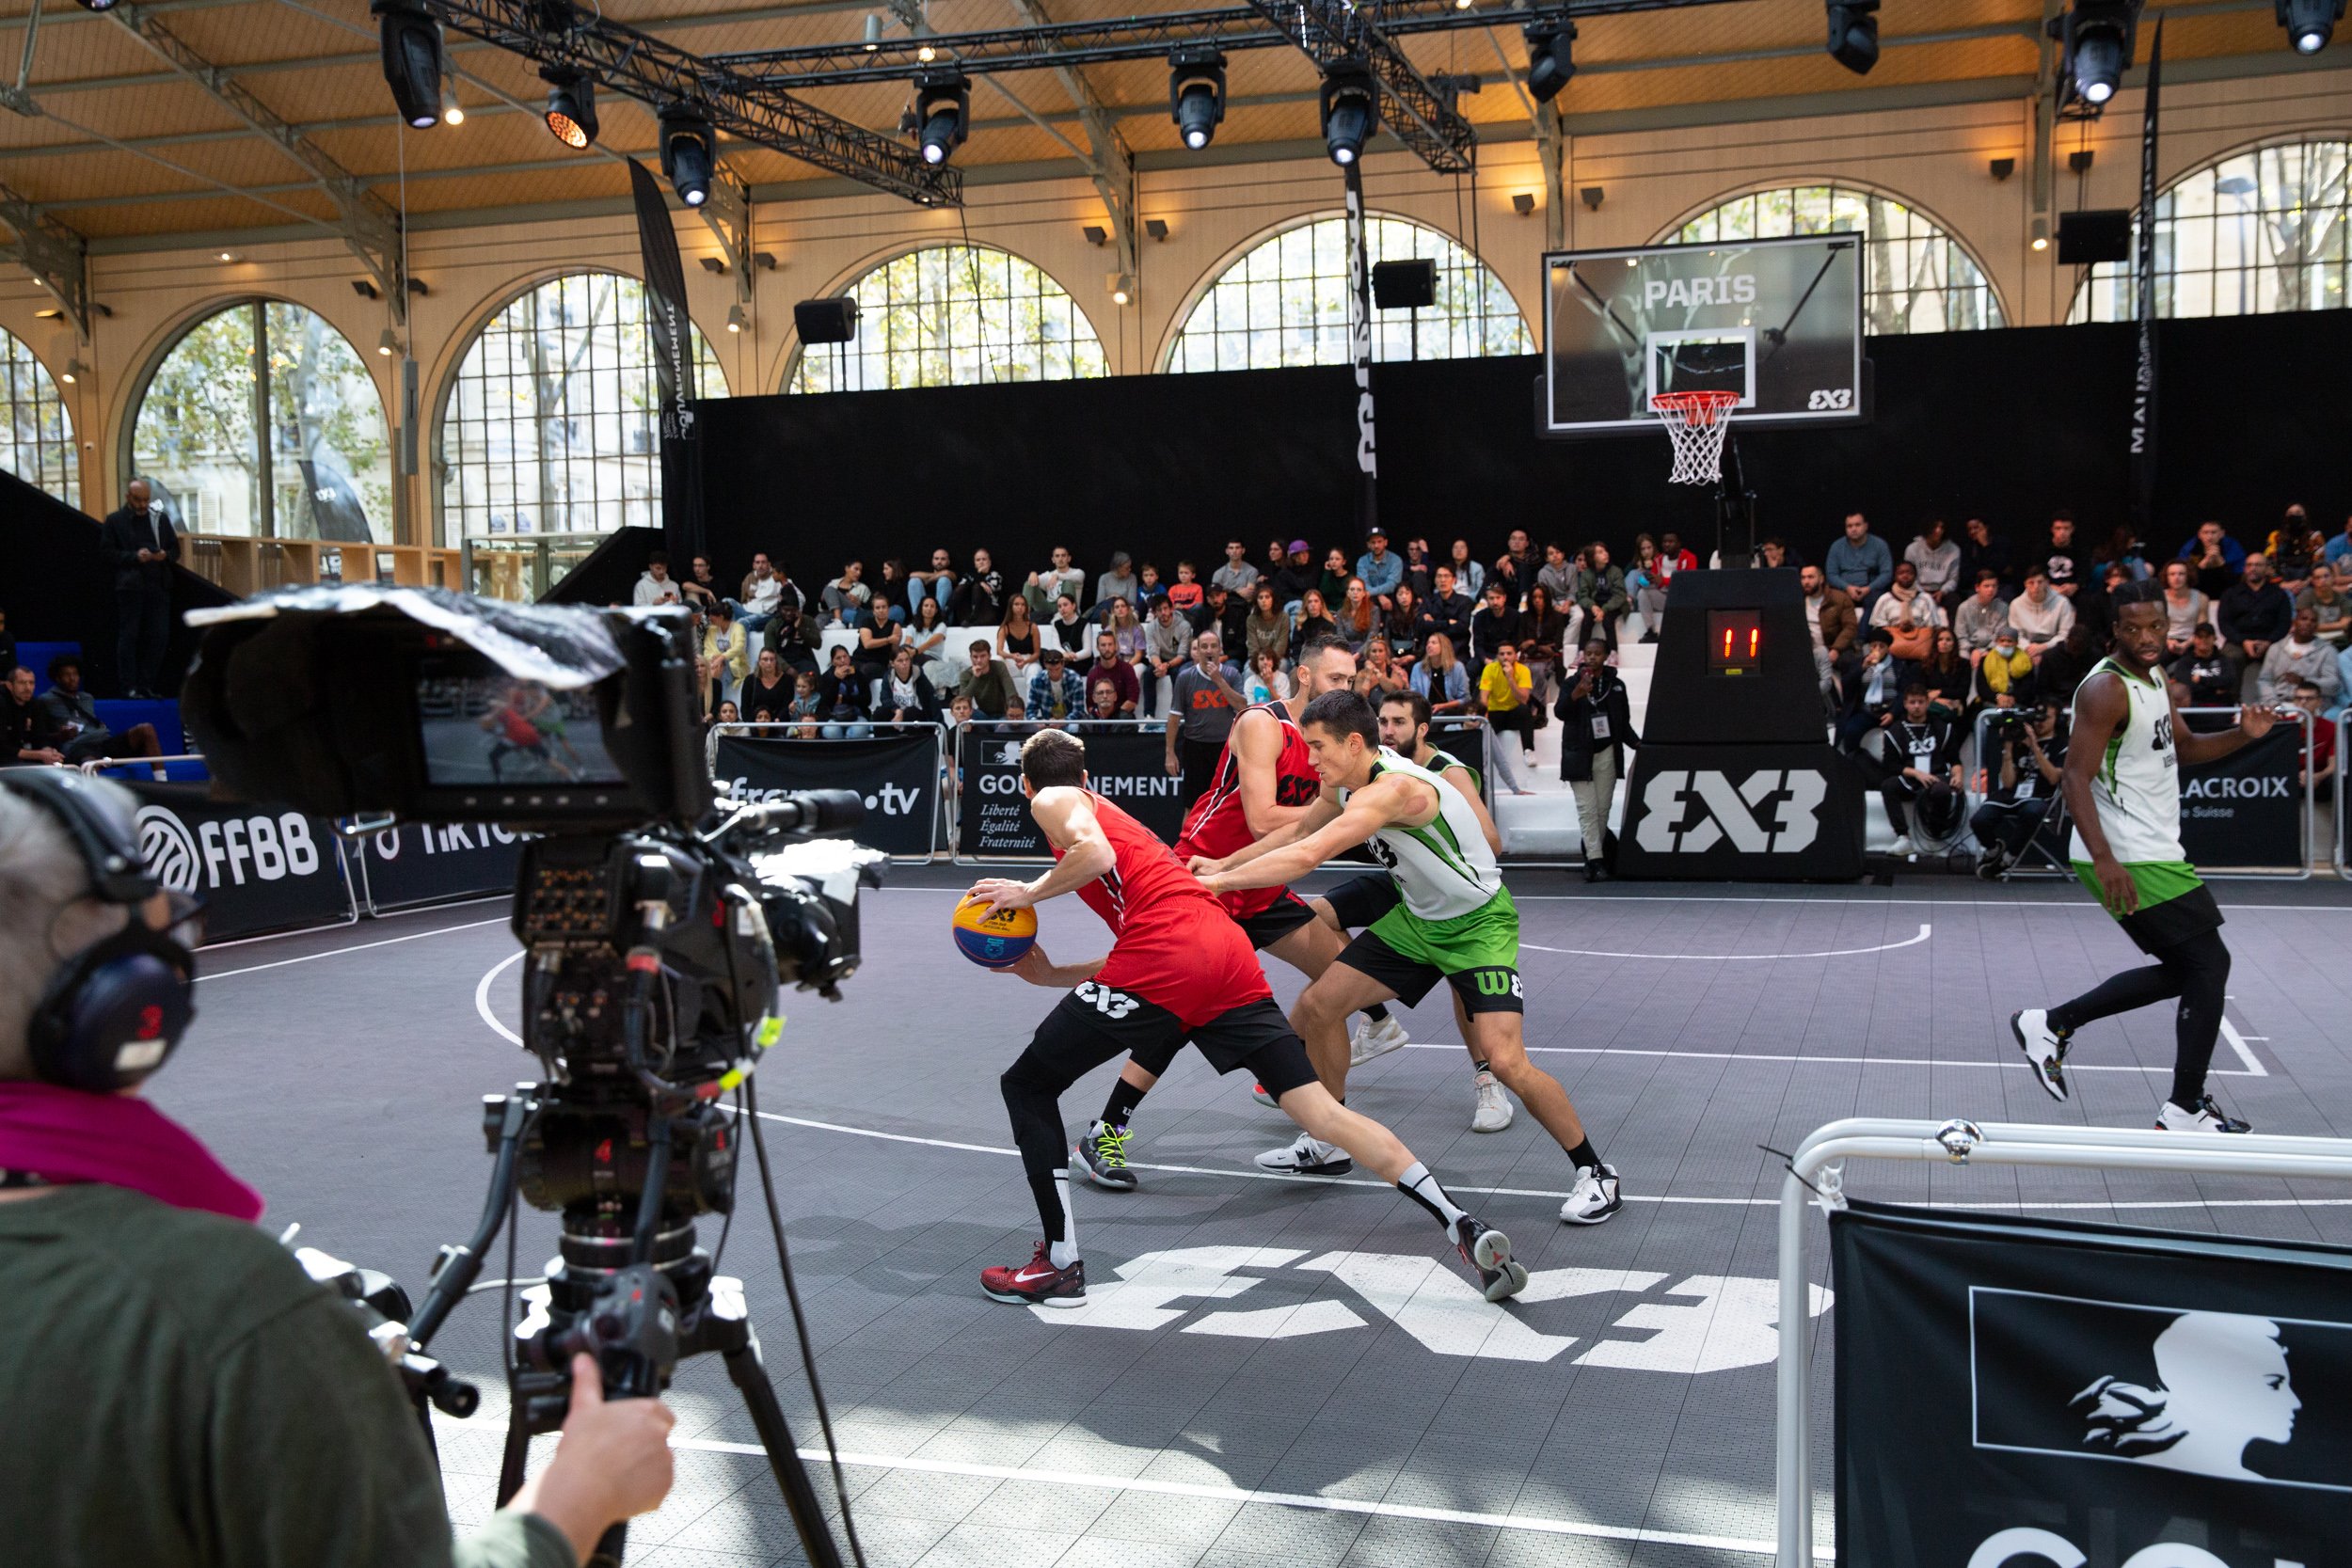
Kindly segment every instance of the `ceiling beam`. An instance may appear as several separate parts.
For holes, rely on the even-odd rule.
[[[88,342],[91,311],[87,242],[81,234],[8,187],[0,183],[0,217],[14,232],[14,241],[1,251],[22,263],[74,325],[81,341]]]

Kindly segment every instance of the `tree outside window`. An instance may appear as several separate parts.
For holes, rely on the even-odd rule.
[[[1096,331],[1069,293],[1033,263],[997,248],[952,244],[903,253],[861,276],[843,292],[859,300],[858,339],[848,345],[804,345],[785,389],[798,393],[1100,377],[1109,372]]]
[[[0,467],[70,505],[80,506],[78,455],[70,417],[56,380],[25,343],[4,330],[0,330]]]
[[[1956,238],[1901,201],[1877,192],[1825,183],[1756,191],[1726,200],[1681,225],[1660,243],[1708,244],[1847,231],[1864,234],[1864,325],[1871,335],[2000,327],[2006,324],[2000,301],[1983,269]]]

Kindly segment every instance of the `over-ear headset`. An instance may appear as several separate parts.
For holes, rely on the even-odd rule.
[[[64,824],[90,875],[89,896],[129,910],[124,927],[67,958],[50,982],[28,1022],[27,1038],[33,1070],[45,1082],[84,1091],[113,1092],[137,1083],[162,1065],[193,1019],[194,955],[175,931],[151,928],[139,907],[161,891],[141,859],[135,820],[78,772],[25,768],[0,773],[0,785],[48,810]]]

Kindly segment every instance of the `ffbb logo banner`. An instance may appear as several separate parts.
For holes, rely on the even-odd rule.
[[[163,885],[204,899],[206,941],[219,942],[268,931],[348,920],[354,911],[342,851],[329,822],[275,805],[215,802],[198,786],[131,783],[142,802],[136,817],[142,857]]]

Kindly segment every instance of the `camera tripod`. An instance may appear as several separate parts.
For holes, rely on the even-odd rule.
[[[811,1568],[844,1566],[765,1368],[739,1279],[712,1275],[710,1257],[695,1245],[692,1221],[669,1197],[670,1179],[680,1172],[672,1118],[654,1110],[646,1115],[644,1175],[632,1231],[616,1234],[610,1203],[577,1202],[564,1205],[561,1254],[545,1283],[524,1291],[530,1309],[516,1326],[508,1424],[497,1498],[501,1508],[521,1489],[531,1438],[560,1430],[570,1406],[570,1353],[580,1350],[597,1357],[609,1398],[658,1396],[681,1358],[715,1351],[744,1402]],[[519,1188],[526,1133],[563,1091],[550,1085],[485,1097],[484,1126],[497,1159],[483,1215],[466,1245],[443,1248],[429,1294],[410,1323],[410,1341],[421,1347],[470,1288]],[[602,1538],[593,1562],[619,1563],[626,1544],[626,1524],[616,1524]],[[636,1162],[632,1152],[615,1161],[600,1148],[615,1185]]]

